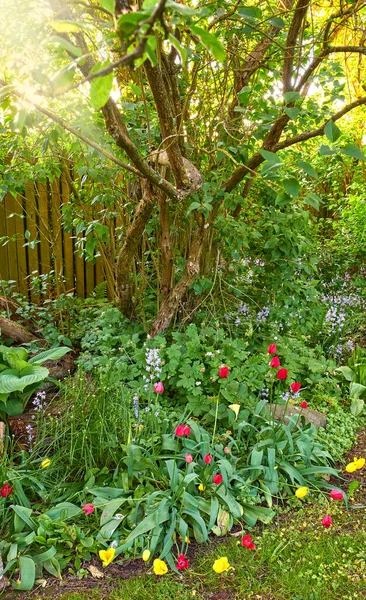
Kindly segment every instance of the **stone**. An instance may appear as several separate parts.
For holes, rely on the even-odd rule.
[[[301,415],[305,418],[305,422],[313,424],[316,427],[326,427],[326,416],[322,413],[318,411],[309,408],[303,409],[295,406],[289,405],[275,405],[272,410],[275,420],[280,421],[283,419],[286,410],[286,414],[284,420],[287,421],[294,415]]]

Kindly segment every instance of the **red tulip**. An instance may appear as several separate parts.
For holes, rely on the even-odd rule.
[[[191,463],[193,462],[193,458],[191,454],[187,453],[185,456],[185,460],[187,463]]]
[[[280,361],[278,357],[279,356],[274,356],[269,363],[271,367],[276,368],[280,367]]]
[[[175,434],[177,437],[181,437],[185,435],[184,430],[185,430],[185,426],[183,425],[178,425],[175,430]]]
[[[213,478],[213,483],[215,483],[217,485],[221,484],[223,482],[223,478],[221,474],[216,474]]]
[[[285,380],[286,379],[288,374],[288,370],[286,368],[283,368],[279,369],[276,375],[277,378],[281,380]]]
[[[203,459],[204,461],[207,465],[211,463],[212,461],[213,460],[211,455],[210,454],[206,454],[208,455],[205,455]]]
[[[300,390],[301,386],[301,383],[299,382],[295,382],[291,384],[290,387],[292,391],[292,392],[296,393]]]
[[[222,378],[228,378],[229,370],[230,369],[226,366],[224,366],[219,369],[219,377]]]
[[[252,542],[251,538],[250,534],[246,535],[241,538],[241,542],[242,546],[248,549],[255,549],[256,547],[256,545]]]
[[[182,424],[180,425],[178,425],[175,430],[175,435],[178,437],[189,436],[191,431],[189,426]]]
[[[305,401],[302,401],[302,403],[301,401],[299,405],[302,409],[306,409],[308,407],[308,403]]]
[[[325,515],[322,520],[322,523],[325,528],[329,528],[332,524],[332,520],[331,516],[327,515]]]
[[[277,349],[276,344],[270,344],[267,351],[269,353],[267,354],[273,355],[271,354],[276,354]]]
[[[2,487],[0,491],[0,495],[4,498],[5,498],[9,497],[12,493],[14,488],[7,483],[5,483]]]
[[[189,561],[185,556],[184,554],[181,554],[178,556],[176,568],[179,570],[187,569],[189,566]]]
[[[95,508],[93,504],[83,504],[82,507],[82,509],[85,515],[89,515],[93,513],[95,509]]]
[[[342,500],[344,499],[343,492],[339,491],[340,490],[333,489],[330,493],[331,498],[335,500]]]
[[[154,385],[154,392],[159,393],[163,393],[164,391],[164,387],[162,382],[159,382]]]

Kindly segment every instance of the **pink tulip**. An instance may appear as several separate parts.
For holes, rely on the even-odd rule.
[[[330,493],[331,498],[335,500],[342,500],[344,499],[343,492],[339,491],[340,490],[333,489]]]
[[[82,507],[82,509],[85,515],[89,515],[93,513],[95,509],[95,508],[93,504],[83,504]]]
[[[162,382],[159,382],[154,385],[154,392],[159,393],[163,393],[164,391],[164,387]]]

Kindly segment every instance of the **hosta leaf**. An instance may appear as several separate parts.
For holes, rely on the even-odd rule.
[[[48,377],[49,372],[46,368],[38,366],[28,366],[18,374],[14,369],[10,369],[0,372],[0,394],[9,394],[12,392],[18,391],[22,392],[27,386],[42,381]]]
[[[28,360],[29,364],[41,365],[48,360],[57,360],[64,356],[67,353],[72,349],[64,346],[60,347],[51,349],[44,351]]]

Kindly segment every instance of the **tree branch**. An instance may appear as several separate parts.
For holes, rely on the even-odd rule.
[[[349,104],[344,107],[329,119],[325,122],[318,128],[314,130],[310,131],[304,132],[293,137],[278,143],[271,148],[271,151],[274,152],[291,146],[296,144],[318,136],[324,135],[324,130],[326,125],[331,121],[335,122],[342,118],[346,114],[355,108],[362,105],[366,105],[366,97],[363,97]]]
[[[288,31],[283,67],[283,94],[293,89],[291,81],[293,73],[293,67],[297,38],[303,24],[309,6],[310,0],[297,0],[294,15]]]
[[[310,77],[325,58],[329,55],[333,53],[342,53],[351,52],[358,53],[366,55],[366,47],[358,46],[339,46],[335,47],[330,47],[326,48],[317,56],[313,60],[302,76],[298,84],[294,90],[300,92],[303,87]]]

